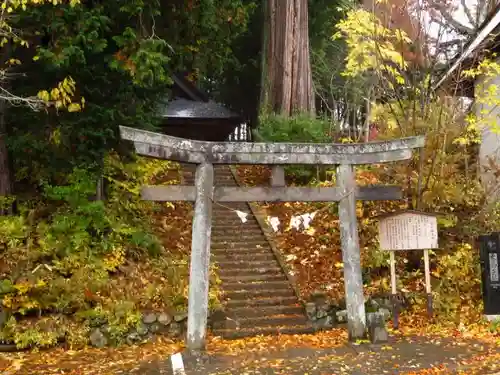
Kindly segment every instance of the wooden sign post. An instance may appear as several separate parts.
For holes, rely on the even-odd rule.
[[[395,251],[412,250],[423,250],[424,254],[424,263],[425,283],[427,299],[427,309],[429,317],[433,315],[429,254],[429,249],[438,249],[437,219],[436,215],[418,211],[407,210],[379,216],[379,234],[380,246],[382,250],[390,251],[391,291],[393,299],[393,308],[394,328],[398,328],[399,303],[397,296]]]

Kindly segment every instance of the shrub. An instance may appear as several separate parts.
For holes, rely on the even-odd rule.
[[[270,114],[266,114],[259,117],[259,126],[254,132],[255,140],[266,142],[284,142],[307,143],[326,143],[331,142],[332,124],[326,120],[315,118],[305,115],[299,115],[292,117]],[[308,182],[317,175],[317,168],[310,166],[287,166],[286,169],[287,174],[291,175],[294,180],[301,182]]]
[[[171,184],[176,181],[167,174],[173,171],[175,176],[177,169],[171,162],[135,158],[126,164],[115,153],[106,157],[104,175],[109,184],[107,201],[94,200],[97,176],[86,170],[75,168],[62,185],[52,185],[44,182],[41,197],[30,202],[19,202],[21,215],[0,218],[0,268],[0,306],[12,317],[0,332],[0,340],[15,343],[19,348],[52,346],[64,338],[71,347],[85,345],[91,327],[100,322],[108,325],[108,334],[114,343],[120,343],[128,331],[140,321],[139,309],[151,303],[162,308],[174,306],[185,309],[188,271],[187,253],[167,254],[160,241],[153,232],[154,212],[166,206],[140,200],[140,185],[155,183],[156,178]],[[162,298],[157,299],[150,289],[137,287],[136,282],[162,286]],[[159,282],[146,280],[152,276]]]

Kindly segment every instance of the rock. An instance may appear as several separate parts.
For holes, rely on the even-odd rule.
[[[377,310],[381,307],[378,301],[374,299],[371,299],[370,302],[371,306],[376,310]]]
[[[240,329],[240,324],[237,320],[226,317],[224,328],[229,329],[236,330]]]
[[[385,326],[385,320],[383,314],[379,312],[374,313],[367,313],[367,320],[368,332],[370,340],[373,344],[386,343],[389,339],[387,330]]]
[[[385,322],[386,321],[390,320],[392,313],[390,309],[383,307],[382,307],[378,309],[378,312],[382,314],[384,318]]]
[[[311,319],[316,319],[316,304],[313,302],[308,302],[305,304],[305,308],[307,316]]]
[[[223,329],[225,326],[227,317],[226,313],[222,310],[218,309],[220,310],[215,310],[210,316],[210,318],[209,318],[212,329]]]
[[[182,326],[181,324],[176,322],[172,322],[169,327],[168,332],[169,336],[177,338],[178,337],[182,334]]]
[[[347,323],[347,310],[340,310],[336,312],[336,318],[338,323]]]
[[[172,321],[172,316],[167,313],[163,312],[165,313],[162,313],[158,316],[157,321],[161,324],[165,326],[169,325]]]
[[[177,323],[181,322],[187,319],[188,315],[188,314],[184,312],[182,313],[175,314],[174,319]]]
[[[318,319],[312,323],[315,329],[326,329],[331,328],[335,326],[335,318],[332,316],[328,315],[328,316]]]
[[[330,306],[326,303],[322,303],[316,306],[316,316],[319,320],[320,319],[327,317],[330,310]]]
[[[144,323],[140,323],[137,328],[136,331],[140,336],[143,336],[147,334],[148,332],[148,328]]]
[[[94,347],[101,348],[105,347],[108,343],[108,340],[104,334],[102,333],[100,329],[94,329],[91,334],[89,338],[91,343]]]
[[[150,325],[149,330],[152,333],[156,333],[160,332],[163,328],[164,326],[157,322],[155,322]]]
[[[129,334],[128,333],[126,340],[127,344],[129,345],[133,345],[139,342],[140,342],[141,339],[138,333],[137,332],[133,332]]]
[[[99,328],[101,332],[105,334],[109,334],[110,330],[110,328],[108,324],[104,324]]]
[[[157,315],[154,313],[148,313],[144,315],[143,316],[143,320],[142,318],[143,323],[147,324],[151,324],[157,321]]]

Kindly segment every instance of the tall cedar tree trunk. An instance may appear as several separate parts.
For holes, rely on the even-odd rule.
[[[315,105],[310,60],[308,26],[308,0],[266,0],[265,5],[265,13],[264,52],[262,72],[262,93],[261,104],[265,110],[271,110],[276,113],[288,116],[298,112],[303,113],[315,114]]]

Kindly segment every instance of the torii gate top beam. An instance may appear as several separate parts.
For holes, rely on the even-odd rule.
[[[213,142],[189,140],[143,130],[128,127],[120,126],[121,139],[133,141],[137,153],[141,155],[187,163],[236,164],[267,164],[271,165],[302,164],[316,165],[365,164],[373,164],[411,159],[411,149],[423,147],[425,142],[424,137],[411,137],[388,141],[351,144],[280,143]]]

